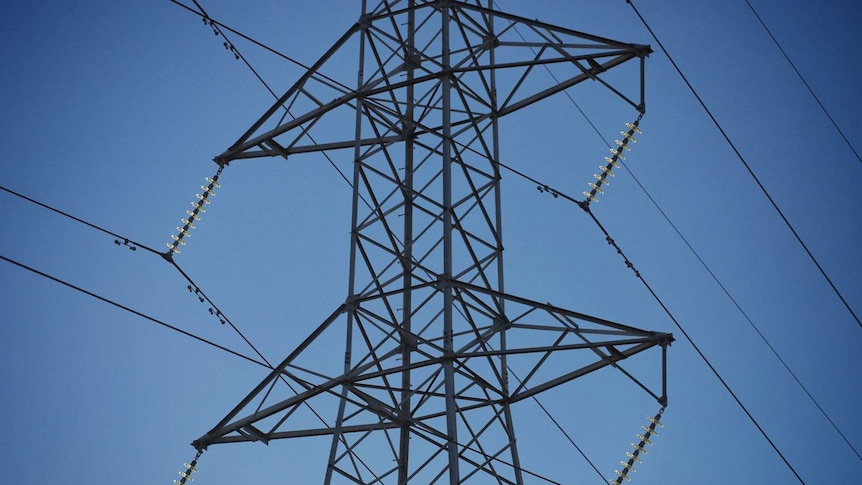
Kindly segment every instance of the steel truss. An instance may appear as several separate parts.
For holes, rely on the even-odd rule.
[[[490,1],[383,1],[370,12],[364,7],[360,19],[228,150],[214,159],[220,166],[255,158],[318,152],[346,153],[354,162],[348,299],[210,431],[192,444],[200,450],[214,444],[328,435],[331,443],[324,483],[524,483],[511,406],[604,367],[615,367],[662,403],[666,402],[663,374],[661,390],[653,391],[616,363],[655,346],[662,348],[662,363],[672,335],[642,330],[504,293],[501,222],[499,119],[589,79],[599,83],[643,113],[643,66],[650,47],[602,38],[496,11]],[[635,101],[605,80],[606,72],[631,60],[636,61]],[[343,71],[350,62],[358,69],[355,89],[323,73]],[[351,45],[359,48],[359,55],[344,56]],[[557,80],[537,69],[551,68]]]

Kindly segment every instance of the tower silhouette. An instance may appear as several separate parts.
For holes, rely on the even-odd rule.
[[[323,483],[525,483],[512,410],[520,402],[656,346],[664,351],[674,338],[669,334],[647,331],[506,293],[504,288],[499,119],[588,80],[602,84],[622,100],[643,113],[643,67],[650,48],[595,36],[500,12],[492,1],[384,0],[370,10],[363,0],[361,17],[238,141],[214,160],[221,166],[262,157],[290,157],[313,152],[334,152],[354,160],[348,297],[216,426],[192,444],[200,450],[214,444],[326,436],[331,442]],[[604,79],[604,73],[625,64],[634,66],[636,96],[630,96]],[[357,77],[349,81],[327,76],[355,64]],[[665,404],[664,375],[661,390],[652,395]]]

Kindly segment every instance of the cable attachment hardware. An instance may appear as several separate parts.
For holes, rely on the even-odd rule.
[[[169,249],[168,255],[173,254],[178,254],[182,251],[177,247],[186,245],[185,238],[191,237],[190,231],[196,228],[195,222],[200,221],[201,215],[207,211],[203,206],[211,203],[209,198],[215,196],[214,188],[219,188],[218,178],[224,167],[222,165],[212,178],[204,178],[208,185],[201,187],[203,194],[196,194],[197,201],[191,203],[193,210],[186,210],[187,218],[180,219],[183,225],[177,227],[177,234],[171,235],[172,242],[166,244]]]
[[[203,24],[212,28],[213,34],[216,36],[220,36],[219,31],[214,21],[211,19],[207,17],[202,17]]]
[[[225,49],[230,51],[234,56],[236,60],[240,60],[240,56],[238,51],[233,44],[227,41],[226,40],[223,44],[223,45]]]
[[[130,251],[136,251],[137,247],[132,244],[129,240],[125,238],[121,241],[117,239],[114,240],[114,244],[120,246],[124,246],[128,247]]]
[[[623,470],[613,470],[618,478],[607,479],[610,484],[620,485],[624,481],[631,481],[630,474],[635,472],[634,465],[642,463],[639,455],[646,455],[647,453],[645,446],[653,444],[650,438],[659,435],[655,427],[664,427],[660,419],[664,411],[663,407],[655,416],[646,418],[650,421],[649,426],[641,426],[643,434],[638,433],[636,436],[639,441],[638,443],[631,443],[634,452],[626,452],[628,460],[619,462]]]
[[[209,308],[208,309],[209,313],[219,319],[220,322],[223,326],[226,322],[224,315],[222,314],[220,310],[211,307]]]
[[[219,28],[217,23],[208,17],[204,16],[202,19],[204,25],[208,26],[212,29],[214,36],[224,35]],[[223,43],[224,48],[234,54],[235,59],[241,59],[238,51],[232,43],[225,37],[225,41]]]
[[[204,303],[205,299],[202,292],[198,287],[194,287],[191,285],[187,285],[187,288],[190,293],[192,293],[198,298],[199,302]]]
[[[206,302],[213,305],[204,294],[201,289],[196,286],[189,284],[186,289],[197,298],[200,303],[204,303]],[[208,312],[212,315],[216,317],[222,325],[227,324],[227,318],[218,308],[213,306],[208,306]]]
[[[559,193],[558,192],[547,185],[539,185],[538,184],[537,189],[540,193],[548,193],[554,197],[554,198],[558,198],[559,197]]]
[[[174,485],[185,485],[186,483],[194,480],[192,474],[198,471],[196,467],[198,459],[199,459],[203,452],[202,448],[197,453],[194,459],[189,463],[184,463],[185,470],[179,472],[177,473],[181,476],[181,480],[173,480]]]
[[[582,193],[586,197],[584,204],[588,205],[591,202],[598,202],[598,194],[604,194],[604,188],[610,184],[608,178],[614,177],[613,169],[621,166],[620,161],[625,160],[624,152],[632,150],[630,144],[636,144],[637,142],[633,135],[642,133],[638,126],[641,118],[639,117],[634,123],[626,123],[627,131],[619,131],[623,140],[615,140],[615,147],[610,148],[611,157],[604,157],[606,164],[598,166],[601,172],[592,175],[597,181],[588,183],[590,190]]]

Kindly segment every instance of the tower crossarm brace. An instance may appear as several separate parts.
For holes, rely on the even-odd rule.
[[[264,398],[269,388],[281,377],[304,391],[237,419],[243,409],[239,406],[218,426],[194,442],[196,447],[203,448],[213,444],[249,441],[264,441],[334,434],[336,430],[330,427],[291,429],[292,419],[280,419],[267,426],[274,416],[290,416],[300,411],[305,403],[324,398],[340,398],[342,388],[347,390],[349,401],[368,423],[342,426],[339,433],[363,433],[375,429],[395,429],[406,419],[413,427],[440,418],[441,412],[425,405],[429,398],[441,396],[439,377],[433,372],[445,359],[455,362],[456,372],[465,379],[466,385],[457,392],[460,411],[467,412],[518,402],[587,374],[609,366],[618,366],[620,362],[655,346],[668,347],[675,339],[669,334],[645,331],[629,326],[527,299],[488,290],[478,286],[455,282],[458,306],[468,329],[456,337],[459,349],[451,355],[445,355],[438,336],[426,331],[394,339],[398,327],[386,329],[386,344],[366,351],[346,373],[332,376],[308,372],[296,363],[307,346],[302,345],[269,374],[254,391],[243,400],[244,407]],[[386,393],[386,381],[406,371],[428,374],[426,385],[409,391],[419,399],[410,416],[400,415],[398,401]],[[503,356],[510,357],[509,362],[524,379],[507,392],[472,370],[477,362],[492,361]],[[359,306],[342,305],[338,312],[328,319],[315,335],[320,335],[332,323],[348,314],[381,332],[380,324],[373,324],[374,315]],[[511,340],[522,343],[501,350],[492,344],[502,331],[508,331]],[[406,341],[418,357],[409,364],[403,364],[398,358]],[[564,361],[566,372],[545,372],[542,367],[554,367],[554,361]],[[507,302],[508,315],[498,313],[492,307],[501,301]],[[653,396],[662,401],[661,389]]]
[[[405,33],[388,31],[380,27],[429,10],[435,2],[415,2],[413,6],[402,9],[381,8],[363,17],[346,31],[334,45],[270,107],[268,111],[226,151],[215,158],[217,163],[225,164],[238,159],[279,156],[284,157],[301,153],[349,149],[359,145],[386,145],[425,135],[439,135],[442,126],[429,116],[440,107],[439,84],[443,77],[466,82],[469,74],[489,80],[492,70],[497,78],[497,107],[481,100],[484,93],[474,90],[466,93],[477,101],[470,111],[453,112],[452,127],[478,123],[492,117],[502,117],[588,80],[601,83],[643,113],[643,62],[651,52],[650,46],[624,43],[509,14],[467,2],[443,1],[463,25],[462,39],[447,69],[442,69],[442,53],[407,46]],[[306,135],[325,118],[353,112],[359,105],[386,130],[377,136],[359,139],[350,137],[308,145]],[[339,52],[358,38],[375,48],[375,65],[370,76],[355,90],[335,81],[323,71],[339,61]],[[640,60],[641,90],[633,96],[627,96],[603,80],[604,73],[633,59]],[[411,121],[409,131],[402,129],[406,102],[394,95],[408,88],[416,89],[418,107],[423,109],[423,117]],[[543,66],[554,70],[558,80],[549,84],[550,78]],[[522,40],[524,33],[535,34],[536,40]],[[403,75],[409,70],[414,71],[410,79]],[[492,30],[494,25],[503,27],[498,31]]]

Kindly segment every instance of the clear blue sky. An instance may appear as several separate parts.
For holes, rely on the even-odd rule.
[[[0,142],[0,184],[161,250],[205,178],[217,169],[210,159],[232,144],[271,103],[271,96],[199,19],[169,2],[98,2],[8,2],[0,19]],[[194,451],[189,442],[206,432],[266,374],[261,368],[0,261],[0,405],[6,424],[0,443],[0,475],[5,483],[170,483]],[[858,450],[862,447],[862,394],[860,385],[862,330],[832,292],[624,1],[499,1],[502,8],[573,29],[657,48],[647,65],[647,113],[628,165]],[[862,167],[741,0],[724,2],[636,2],[639,8],[857,314],[862,313]],[[795,483],[795,479],[585,215],[573,205],[537,193],[535,186],[510,175],[503,181],[508,292],[640,327],[677,334],[669,353],[669,403],[663,428],[632,483]],[[270,359],[278,362],[346,297],[350,190],[321,156],[235,163],[222,174],[223,186],[177,261]],[[626,172],[620,172],[594,212],[808,483],[853,483],[862,473],[862,463],[822,417]],[[0,191],[0,253],[245,354],[250,353],[239,338],[207,313],[172,267],[154,255],[113,245],[114,239]],[[862,6],[849,0],[815,2],[751,0],[858,151],[862,146],[859,132]],[[584,189],[607,149],[568,100],[560,97],[505,119],[503,161],[576,196]],[[641,427],[658,406],[620,375],[606,369],[544,397],[542,401],[609,478]],[[310,64],[355,21],[358,1],[299,2],[200,0],[211,16]],[[196,484],[320,482],[328,442],[314,441],[213,446],[202,458]],[[599,478],[543,416],[527,404],[519,430],[528,467],[565,484],[600,483]],[[570,92],[606,137],[612,139],[637,113],[610,97],[586,96],[576,87]],[[303,71],[244,42],[235,44],[279,93]],[[350,85],[356,72],[333,73]]]

